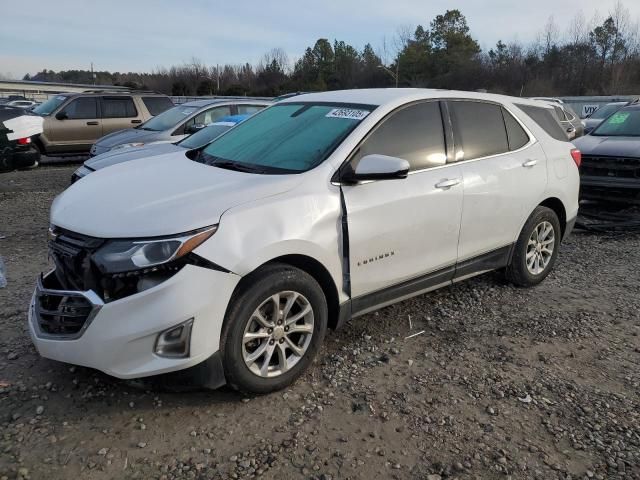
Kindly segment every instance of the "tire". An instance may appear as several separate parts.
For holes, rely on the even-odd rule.
[[[293,383],[310,365],[321,346],[327,329],[328,313],[326,298],[319,284],[307,273],[294,267],[283,264],[273,264],[261,268],[247,277],[232,298],[225,317],[220,340],[223,367],[228,385],[237,390],[254,394],[263,394],[282,389]],[[279,316],[274,316],[275,294],[278,294]],[[245,336],[256,336],[256,340],[244,341]],[[310,333],[295,333],[303,330]],[[298,348],[297,355],[292,347]],[[254,315],[257,310],[261,316]],[[294,319],[302,314],[300,320]],[[267,354],[271,360],[267,362]],[[290,302],[291,307],[286,311]]]
[[[562,233],[559,220],[555,212],[547,207],[537,206],[525,224],[519,236],[505,273],[507,280],[520,287],[532,287],[543,281],[551,271],[557,259]],[[541,237],[543,243],[547,242],[544,246],[530,245],[530,240],[534,241],[535,231],[544,233],[546,228],[540,229],[541,225],[546,227],[550,226],[553,230],[553,242],[550,236]],[[552,244],[554,246],[550,255],[547,251]],[[540,261],[536,264],[536,251]],[[533,265],[527,263],[533,261]],[[542,251],[537,250],[542,247]]]

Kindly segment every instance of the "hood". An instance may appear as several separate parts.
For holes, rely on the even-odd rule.
[[[591,135],[587,135],[577,139],[573,142],[578,149],[585,155],[615,156],[622,157],[635,157],[640,158],[640,138],[636,137],[597,136]]]
[[[194,162],[185,156],[185,151],[120,164],[91,174],[72,185],[55,199],[52,206],[50,219],[52,224],[78,233],[101,238],[137,238],[161,236],[181,233],[218,223],[223,213],[234,206],[279,194],[296,187],[302,180],[302,175],[264,175],[227,170]]]
[[[96,143],[99,147],[106,148],[110,148],[114,146],[126,143],[132,143],[136,142],[149,141],[153,138],[165,132],[152,131],[139,129],[126,129],[113,132],[99,139]]]
[[[169,153],[180,152],[186,152],[184,148],[175,145],[171,143],[160,143],[156,144],[151,144],[147,146],[126,148],[118,149],[106,152],[90,159],[84,162],[85,166],[93,170],[98,170],[103,168],[132,160],[161,155]]]

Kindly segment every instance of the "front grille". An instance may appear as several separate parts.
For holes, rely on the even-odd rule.
[[[79,337],[87,327],[102,305],[102,301],[92,292],[80,292],[63,290],[55,274],[51,273],[39,279],[36,289],[33,305],[33,316],[40,336],[71,339]]]
[[[619,157],[597,156],[582,155],[581,173],[586,176],[609,177],[627,179],[640,179],[640,158]]]
[[[56,267],[56,276],[63,289],[84,291],[89,290],[97,290],[99,286],[97,273],[91,262],[90,256],[103,244],[104,240],[95,238],[64,230],[53,226],[50,231],[49,250],[50,255]]]

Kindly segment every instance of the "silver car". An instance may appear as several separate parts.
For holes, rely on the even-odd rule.
[[[114,132],[99,139],[91,148],[90,153],[92,157],[105,153],[117,146],[142,146],[149,143],[165,141],[175,143],[223,117],[234,115],[252,114],[268,106],[271,102],[260,100],[231,100],[210,99],[189,102],[176,106],[167,110],[135,128]]]
[[[94,171],[129,161],[171,153],[179,152],[184,149],[189,150],[203,147],[234,126],[251,116],[249,115],[236,115],[234,116],[224,117],[219,121],[211,124],[191,135],[176,143],[172,143],[168,141],[160,141],[149,143],[143,146],[136,147],[120,146],[114,148],[110,151],[86,160],[73,174],[71,178],[72,184]]]

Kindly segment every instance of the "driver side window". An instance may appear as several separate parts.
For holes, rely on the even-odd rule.
[[[68,119],[95,119],[98,117],[97,112],[97,103],[95,97],[82,97],[73,100],[63,108],[62,112],[66,113]]]
[[[351,165],[354,170],[362,157],[373,154],[378,154],[405,159],[410,163],[410,171],[422,170],[446,164],[446,150],[443,124],[439,101],[430,101],[415,104],[401,108],[377,126],[361,146],[352,160]]]

